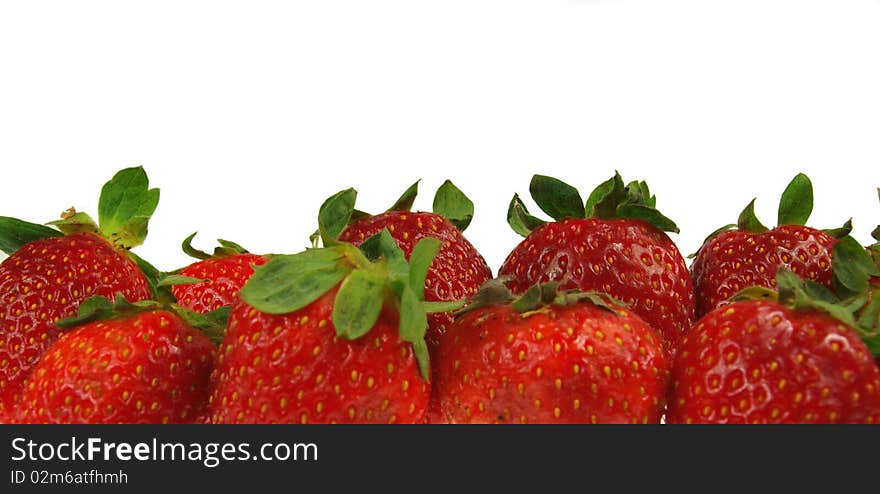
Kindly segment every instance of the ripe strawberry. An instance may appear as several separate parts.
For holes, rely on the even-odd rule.
[[[417,194],[417,183],[410,187],[388,211],[373,216],[354,210],[354,203],[347,207],[352,212],[342,225],[342,229],[338,235],[339,240],[357,245],[387,229],[408,258],[416,244],[424,238],[438,238],[443,244],[428,272],[425,289],[425,301],[450,301],[463,299],[474,295],[486,281],[492,277],[491,270],[484,259],[474,247],[462,234],[469,224],[473,216],[473,203],[448,180],[438,189],[433,202],[433,212],[410,212],[411,207]],[[427,340],[430,348],[434,348],[439,337],[453,321],[451,312],[430,313]]]
[[[829,292],[814,282],[806,285],[790,271],[780,269],[777,280],[779,299],[739,301],[712,311],[698,322],[683,340],[673,370],[673,386],[667,420],[672,423],[880,423],[880,372],[854,327],[853,315],[843,306],[828,302]]]
[[[107,299],[97,297],[82,305],[100,303],[100,314],[89,307],[86,314],[59,323],[79,324],[81,320],[90,321],[67,331],[49,349],[25,381],[22,401],[21,422],[28,423],[193,423],[207,404],[210,374],[213,364],[215,347],[201,332],[186,323],[176,313],[159,309],[140,309],[118,297],[116,307],[122,314],[111,314],[113,305]]]
[[[70,210],[58,221],[52,223],[57,229],[0,216],[0,249],[11,255],[0,264],[0,414],[16,406],[24,379],[40,357],[60,334],[54,322],[75,314],[79,305],[90,296],[97,295],[108,297],[121,293],[130,300],[136,301],[150,298],[151,290],[148,279],[137,265],[149,266],[126,250],[143,242],[146,235],[148,218],[155,209],[159,196],[159,189],[148,189],[147,177],[141,167],[121,170],[103,187],[99,204],[99,228],[87,215]]]
[[[504,303],[492,302],[471,307],[450,329],[441,342],[436,372],[437,395],[445,418],[455,423],[659,423],[663,411],[668,372],[659,336],[632,311],[610,304],[604,296],[579,292],[557,292],[553,285],[532,287],[521,299]]]
[[[512,277],[509,286],[515,292],[520,293],[537,283],[558,282],[560,288],[603,292],[626,303],[631,309],[661,334],[666,349],[671,351],[680,335],[691,326],[694,314],[694,299],[691,279],[684,260],[677,248],[664,231],[678,232],[677,225],[654,209],[655,199],[644,182],[633,182],[626,186],[617,173],[613,178],[600,185],[590,196],[585,207],[577,190],[559,180],[539,175],[532,178],[530,190],[535,202],[556,221],[548,223],[531,216],[516,194],[512,200],[507,219],[515,231],[526,237],[509,255],[499,271],[499,277]]]
[[[254,272],[254,267],[265,264],[267,260],[264,256],[249,253],[239,245],[225,240],[217,240],[222,245],[216,248],[212,255],[192,248],[191,242],[195,233],[183,241],[183,250],[189,255],[200,260],[177,271],[163,282],[172,283],[171,288],[172,294],[180,305],[196,312],[204,314],[226,306],[232,306],[237,300],[240,289]],[[183,283],[173,283],[179,280]]]
[[[797,275],[816,282],[828,288],[858,292],[864,291],[868,286],[864,274],[872,270],[868,257],[859,251],[858,243],[849,236],[851,223],[838,230],[824,231],[804,226],[813,208],[812,184],[806,175],[799,174],[790,183],[783,194],[780,202],[777,228],[767,229],[754,215],[754,199],[740,215],[737,225],[727,225],[709,236],[695,255],[692,271],[697,302],[697,318],[724,304],[732,295],[750,286],[774,287],[777,270],[783,268],[793,271]],[[844,262],[835,262],[839,256]]]
[[[421,302],[426,272],[441,244],[435,239],[424,239],[413,249],[410,265],[386,229],[363,245],[364,253],[353,245],[324,239],[330,246],[287,256],[274,256],[266,265],[257,268],[254,275],[241,291],[241,299],[232,310],[215,369],[209,409],[212,423],[411,423],[423,421],[430,391],[428,352],[424,338],[427,327],[425,304]]]
[[[410,187],[388,211],[374,216],[354,210],[354,201],[342,208],[337,226],[332,227],[333,232],[340,231],[338,239],[358,245],[387,228],[408,259],[416,243],[425,238],[438,238],[443,244],[428,272],[425,289],[425,300],[431,302],[453,301],[470,297],[477,293],[482,285],[492,277],[492,272],[485,260],[474,247],[462,234],[471,221],[474,211],[473,203],[448,179],[436,192],[433,202],[433,212],[409,212],[416,197],[418,182]],[[453,322],[452,312],[437,312],[428,314],[428,326],[427,341],[430,353],[434,356],[440,337]],[[432,398],[427,417],[430,422],[436,422],[440,419],[436,400]],[[322,208],[325,212],[334,208],[331,200]]]

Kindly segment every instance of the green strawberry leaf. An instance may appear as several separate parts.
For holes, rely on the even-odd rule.
[[[0,250],[8,255],[11,255],[25,245],[32,242],[49,238],[63,235],[60,231],[46,226],[27,222],[11,217],[0,216]]]
[[[419,340],[411,343],[415,358],[419,367],[420,374],[424,380],[428,380],[430,375],[430,354],[426,343],[424,339]]]
[[[381,231],[381,232],[368,239],[361,244],[360,248],[369,260],[374,261],[381,259],[385,259],[391,280],[409,280],[409,267],[404,253],[400,248],[397,242],[386,228]]]
[[[746,232],[761,233],[768,231],[767,227],[762,224],[755,214],[754,207],[756,199],[753,199],[740,214],[737,223],[737,228]]]
[[[605,309],[615,313],[618,308],[630,308],[627,304],[609,295],[599,292],[583,292],[574,290],[560,293],[552,302],[556,305],[570,306],[584,301],[588,301],[597,307]]]
[[[158,287],[168,287],[178,285],[189,285],[201,283],[207,280],[198,278],[176,274],[171,274],[161,277],[156,285]]]
[[[557,294],[558,283],[554,282],[543,284],[537,284],[531,287],[518,298],[511,302],[511,306],[517,311],[523,313],[535,310],[542,306],[549,304],[556,298]]]
[[[810,180],[804,173],[798,173],[789,184],[783,193],[780,202],[778,212],[778,225],[804,225],[810,217],[813,207],[813,188]]]
[[[231,241],[222,239],[218,239],[217,242],[221,245],[216,249],[227,255],[246,254],[250,252],[239,244]],[[215,249],[215,256],[217,256],[217,252]]]
[[[837,239],[841,239],[849,235],[853,228],[852,222],[852,218],[851,218],[845,222],[844,225],[838,228],[822,230],[827,234],[832,237]]]
[[[219,345],[222,341],[225,330],[231,309],[231,306],[225,306],[205,314],[201,314],[186,308],[176,305],[171,306],[172,311],[188,325],[198,329],[214,343]]]
[[[840,298],[833,292],[823,285],[811,280],[803,280],[803,287],[806,294],[812,299],[819,300],[830,303],[841,303]]]
[[[462,308],[466,305],[466,300],[458,300],[456,301],[422,301],[422,307],[426,313],[439,313],[455,311]]]
[[[320,208],[318,220],[319,226],[319,235],[325,246],[331,246],[338,243],[337,239],[344,229],[348,226],[354,211],[354,205],[357,197],[357,193],[352,187],[335,194],[326,200]]]
[[[527,209],[517,194],[514,194],[509,207],[507,215],[507,219],[508,223],[514,231],[524,237],[528,236],[533,230],[545,224],[546,222],[529,214]]]
[[[873,239],[878,241],[879,243],[880,241],[880,226],[878,226],[872,231],[871,235]],[[878,198],[880,198],[880,188],[877,188]]]
[[[62,219],[46,223],[58,228],[61,232],[67,235],[78,233],[99,233],[98,226],[90,216],[85,213],[77,212],[72,208],[62,214]]]
[[[410,211],[418,193],[418,187],[420,180],[413,183],[387,211]]]
[[[108,298],[101,296],[92,296],[84,301],[80,305],[76,316],[61,319],[56,322],[57,326],[63,329],[68,329],[90,322],[101,319],[108,319],[112,314],[114,304]]]
[[[615,175],[601,184],[593,190],[587,200],[585,208],[585,217],[589,218],[593,217],[600,218],[611,218],[615,217],[618,205],[627,197],[627,192],[622,179],[619,173],[615,171]]]
[[[626,186],[627,198],[625,202],[634,204],[638,204],[646,206],[650,208],[655,208],[656,204],[656,196],[651,195],[649,187],[645,181],[633,181]]]
[[[831,294],[832,302],[821,298],[813,298],[815,287],[808,288],[803,280],[790,270],[779,269],[776,277],[777,283],[779,303],[790,306],[796,310],[819,310],[852,327],[856,327],[856,322],[853,313],[837,302],[835,297]]]
[[[219,258],[248,253],[246,249],[238,244],[227,240],[217,239],[219,246],[215,248],[213,254],[209,254],[192,246],[192,241],[198,232],[195,232],[182,241],[182,250],[188,255],[196,259],[203,260],[214,258]]]
[[[751,286],[741,290],[729,298],[730,302],[753,300],[778,301],[779,293],[772,289],[760,286]]]
[[[159,288],[159,281],[165,275],[150,263],[137,255],[133,251],[128,251],[127,255],[138,267],[144,274],[148,282],[153,299],[159,301],[174,301],[173,296],[167,288]]]
[[[680,230],[674,222],[665,216],[656,209],[650,207],[637,204],[622,204],[617,207],[617,217],[622,218],[636,219],[644,221],[666,232],[670,232],[679,233]]]
[[[142,244],[147,234],[147,225],[158,204],[160,194],[159,189],[149,189],[148,176],[142,167],[134,167],[121,170],[109,181],[103,186],[98,206],[98,222],[101,232],[117,247],[128,249]]]
[[[409,261],[409,284],[420,300],[424,300],[424,291],[426,278],[430,267],[441,248],[441,244],[440,240],[432,237],[426,237],[419,241],[412,250]]]
[[[869,281],[871,277],[880,275],[877,267],[874,263],[870,253],[865,249],[852,236],[846,236],[838,241],[832,251],[832,264],[835,289],[844,296],[851,294],[855,294],[867,291],[869,287]]]
[[[474,214],[474,204],[468,197],[449,180],[446,180],[438,189],[435,195],[433,203],[433,212],[444,217],[454,224],[459,231],[463,231],[469,226]]]
[[[350,340],[359,338],[368,332],[375,324],[383,307],[384,299],[385,281],[382,276],[373,270],[365,269],[355,269],[342,283],[334,303],[333,316],[333,323],[338,335]]]
[[[614,176],[601,184],[590,194],[585,207],[585,216],[606,219],[624,218],[644,221],[663,231],[679,233],[679,229],[673,221],[665,216],[656,209],[656,197],[652,195],[646,181],[633,181],[625,186],[622,177],[616,171]]]
[[[415,351],[418,345],[424,344],[424,339],[427,329],[427,316],[418,297],[412,290],[407,287],[402,292],[400,296],[400,317],[399,326],[400,336],[402,340],[412,343]],[[426,380],[428,376],[427,370],[430,363],[421,359],[417,352],[416,357],[419,361],[419,366],[423,376]]]
[[[253,275],[240,291],[240,295],[243,300],[259,311],[270,314],[283,314],[293,312],[310,304],[345,278],[355,266],[350,258],[351,252],[357,250],[346,244],[341,244],[336,246],[320,249],[310,249],[298,254],[274,256],[269,262],[256,268]]]
[[[146,310],[151,310],[159,308],[159,303],[152,300],[146,300],[132,303],[127,300],[122,293],[117,293],[113,302],[102,296],[93,296],[88,298],[79,306],[77,314],[71,317],[61,319],[55,323],[59,328],[68,329],[88,323],[100,320],[105,320],[124,316]]]
[[[181,247],[184,253],[193,258],[201,260],[206,260],[212,258],[211,254],[195,248],[192,245],[192,241],[198,232],[194,232],[183,240]]]
[[[875,329],[880,321],[880,297],[875,293],[867,304],[861,308],[857,322],[860,327],[866,328]]]
[[[530,184],[530,192],[536,204],[553,219],[558,221],[567,218],[583,218],[585,213],[583,201],[577,189],[557,179],[541,175],[534,175]]]
[[[509,276],[491,279],[485,282],[476,293],[467,302],[465,307],[456,312],[455,316],[460,317],[465,314],[481,308],[504,304],[508,303],[514,300],[514,296],[505,284],[513,278]]]

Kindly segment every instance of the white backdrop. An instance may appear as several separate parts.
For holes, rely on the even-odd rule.
[[[386,1],[382,0],[264,1],[48,1],[0,2],[0,214],[47,222],[71,205],[94,213],[99,186],[118,168],[142,163],[163,195],[146,244],[138,252],[166,269],[186,261],[177,244],[191,231],[202,231],[198,245],[206,248],[220,235],[260,252],[294,252],[305,246],[321,199],[340,189],[356,185],[363,210],[380,211],[414,180],[423,177],[420,207],[429,209],[434,188],[449,176],[477,202],[477,214],[467,234],[496,270],[518,238],[505,224],[505,210],[513,192],[527,193],[529,177],[536,172],[558,176],[588,191],[618,168],[625,178],[646,178],[658,196],[658,206],[683,229],[675,239],[686,254],[696,249],[706,233],[734,219],[751,197],[759,195],[757,211],[772,224],[779,193],[797,170],[811,174],[817,194],[813,225],[831,228],[854,215],[857,238],[866,242],[880,215],[875,189],[880,182],[880,1],[874,0],[502,0]]]

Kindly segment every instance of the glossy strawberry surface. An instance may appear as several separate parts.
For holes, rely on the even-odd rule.
[[[815,281],[830,288],[833,280],[832,261],[832,251],[837,241],[823,231],[801,225],[783,225],[762,233],[733,230],[722,232],[710,238],[700,249],[692,265],[698,318],[724,303],[739,291],[750,286],[775,287],[775,278],[779,268],[786,268],[803,278]]]
[[[135,264],[101,237],[89,232],[35,241],[25,245],[0,264],[0,410],[15,407],[24,379],[46,350],[60,334],[55,322],[59,319],[75,315],[80,304],[91,296],[98,294],[112,299],[119,292],[132,302],[150,298],[151,294],[147,280]]]
[[[185,276],[206,280],[199,283],[172,286],[172,293],[180,305],[194,311],[201,313],[207,313],[225,306],[231,305],[237,301],[239,291],[254,272],[254,266],[264,265],[267,258],[254,254],[245,253],[209,259],[194,263],[182,269],[179,274]]]
[[[584,219],[567,219],[542,225],[529,234],[509,255],[499,272],[499,277],[513,276],[509,285],[514,292],[523,292],[534,284],[555,281],[560,283],[560,288],[604,292],[624,302],[637,314],[660,333],[668,349],[672,349],[678,339],[691,325],[694,315],[694,297],[691,279],[683,258],[675,245],[664,232],[641,220],[588,218]]]
[[[430,383],[422,378],[410,344],[399,339],[397,314],[386,307],[367,334],[355,341],[338,337],[331,320],[337,289],[332,289],[304,308],[284,315],[272,315],[261,313],[242,301],[233,308],[214,372],[210,409],[212,423],[417,423],[423,420],[430,392]]]
[[[668,372],[659,336],[633,312],[623,309],[610,310],[584,302],[564,307],[552,306],[521,314],[508,305],[499,305],[473,310],[457,321],[441,341],[436,373],[437,394],[444,419],[456,423],[659,423],[663,411]]]
[[[716,309],[700,320],[683,340],[673,369],[673,386],[667,420],[673,423],[880,423],[880,371],[854,330],[825,313],[812,310],[794,310],[769,301],[744,301]]]
[[[203,412],[207,403],[210,375],[213,365],[215,348],[207,338],[173,314],[165,311],[152,311],[118,319],[94,322],[66,331],[48,351],[25,382],[21,420],[28,423],[192,423]]]

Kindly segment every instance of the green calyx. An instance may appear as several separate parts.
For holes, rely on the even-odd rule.
[[[875,265],[876,266],[880,267],[880,226],[878,226],[872,231],[871,235],[875,242],[875,243],[867,247],[867,249]],[[880,188],[877,188],[878,198],[880,198]]]
[[[870,288],[870,281],[873,276],[880,276],[880,270],[872,257],[871,253],[867,250],[855,239],[850,234],[838,239],[832,251],[832,263],[834,290],[840,296],[846,298],[865,292]]]
[[[813,188],[810,180],[804,173],[799,173],[793,178],[784,191],[781,197],[778,209],[777,225],[804,225],[811,215],[813,207]],[[735,228],[746,232],[757,233],[763,233],[769,230],[758,218],[755,212],[755,206],[756,198],[753,198],[740,214],[736,224],[727,224],[714,231],[704,240],[704,244],[713,237],[725,231]],[[836,229],[828,232],[834,236],[833,232],[838,234],[844,229]],[[696,257],[693,253],[689,258]],[[851,231],[851,223],[848,224]],[[849,234],[848,230],[844,235]]]
[[[789,270],[779,269],[776,279],[776,290],[756,286],[747,288],[732,297],[730,301],[757,300],[773,301],[795,310],[811,310],[823,312],[838,320],[854,329],[875,356],[880,356],[880,290],[869,290],[849,296],[843,297],[822,285],[810,280],[804,280]]]
[[[319,211],[319,229],[310,237],[313,247],[319,247],[319,240],[323,246],[330,246],[337,242],[337,238],[345,228],[357,221],[372,216],[371,214],[355,209],[357,194],[356,189],[350,188],[336,193],[324,202]],[[448,179],[435,192],[432,212],[449,220],[459,231],[463,231],[469,226],[474,214],[474,203]],[[410,211],[418,194],[418,180],[408,188],[404,192],[387,211]]]
[[[509,278],[503,277],[487,281],[471,299],[465,307],[456,313],[457,317],[477,309],[496,305],[509,304],[517,311],[525,315],[538,312],[543,308],[550,306],[570,306],[587,301],[599,307],[612,311],[620,307],[626,308],[626,304],[606,294],[597,292],[587,292],[576,290],[559,290],[557,282],[552,282],[534,285],[517,298],[505,285]]]
[[[0,250],[9,255],[11,255],[25,245],[32,242],[44,239],[64,235],[60,231],[47,226],[31,223],[14,218],[8,217],[0,217]]]
[[[656,198],[652,195],[646,181],[634,181],[625,185],[619,173],[615,172],[615,176],[596,187],[584,203],[577,189],[557,179],[541,175],[533,175],[530,185],[530,194],[538,207],[556,221],[568,218],[635,219],[644,221],[663,231],[679,233],[679,229],[676,224],[656,209]],[[530,214],[518,195],[514,195],[508,209],[507,218],[512,230],[525,237],[532,231],[546,222]]]
[[[812,184],[809,178],[803,173],[798,173],[790,182],[782,194],[779,204],[777,218],[777,225],[805,225],[811,214],[814,205]],[[758,219],[754,209],[756,199],[752,199],[740,214],[736,224],[726,225],[712,233],[706,240],[724,231],[733,228],[748,232],[757,233],[767,232],[769,229]]]
[[[453,310],[461,307],[464,303],[424,303],[424,287],[428,269],[441,245],[439,239],[424,238],[414,248],[409,261],[386,229],[382,232],[364,242],[360,249],[350,244],[331,239],[332,243],[327,247],[310,249],[294,255],[277,255],[264,265],[256,268],[254,274],[241,290],[241,298],[257,310],[269,314],[288,314],[304,308],[338,285],[332,316],[334,329],[340,337],[352,340],[362,337],[374,327],[383,308],[389,304],[399,313],[399,337],[411,344],[423,378],[428,378],[430,365],[425,336],[428,327],[427,313]],[[346,213],[340,215],[338,209],[332,207],[326,211],[334,218],[344,217]],[[328,226],[322,223],[320,231],[325,232]]]
[[[850,234],[853,228],[851,219],[838,228],[824,230],[824,232],[837,240],[832,251],[832,267],[835,293],[845,298],[868,290],[870,277],[880,275],[877,266],[873,261],[870,254]],[[811,215],[814,203],[812,182],[805,174],[799,173],[791,181],[783,192],[779,203],[777,225],[805,225]],[[742,231],[754,233],[762,233],[770,231],[756,216],[754,208],[756,199],[752,199],[740,214],[736,224],[725,225],[708,236],[704,244],[719,233],[734,228]],[[688,257],[695,257],[695,253]]]
[[[198,232],[194,232],[183,241],[181,246],[183,251],[191,257],[199,260],[203,260],[220,258],[249,253],[246,249],[237,243],[222,239],[217,240],[219,246],[215,247],[212,254],[197,249],[192,246],[192,241]]]
[[[85,213],[77,212],[72,208],[64,212],[60,220],[47,223],[53,227],[31,223],[8,217],[0,217],[0,250],[10,255],[27,243],[61,235],[85,232],[94,232],[102,235],[117,248],[127,250],[140,245],[145,239],[149,220],[156,208],[159,198],[159,189],[149,189],[147,175],[142,167],[125,168],[116,174],[102,188],[98,206],[99,219],[97,223]]]
[[[125,249],[130,249],[141,244],[146,237],[148,223],[157,206],[160,194],[159,189],[150,189],[147,175],[142,167],[135,167],[121,170],[102,188],[98,206],[98,223],[101,233],[116,246]]]
[[[205,314],[200,314],[175,304],[162,303],[154,300],[148,300],[131,303],[119,292],[112,301],[102,296],[93,296],[87,299],[79,306],[77,315],[59,320],[56,324],[60,328],[68,330],[95,321],[130,317],[139,313],[160,310],[166,310],[178,315],[186,324],[201,330],[215,345],[221,342],[230,311],[230,307],[224,307]]]

